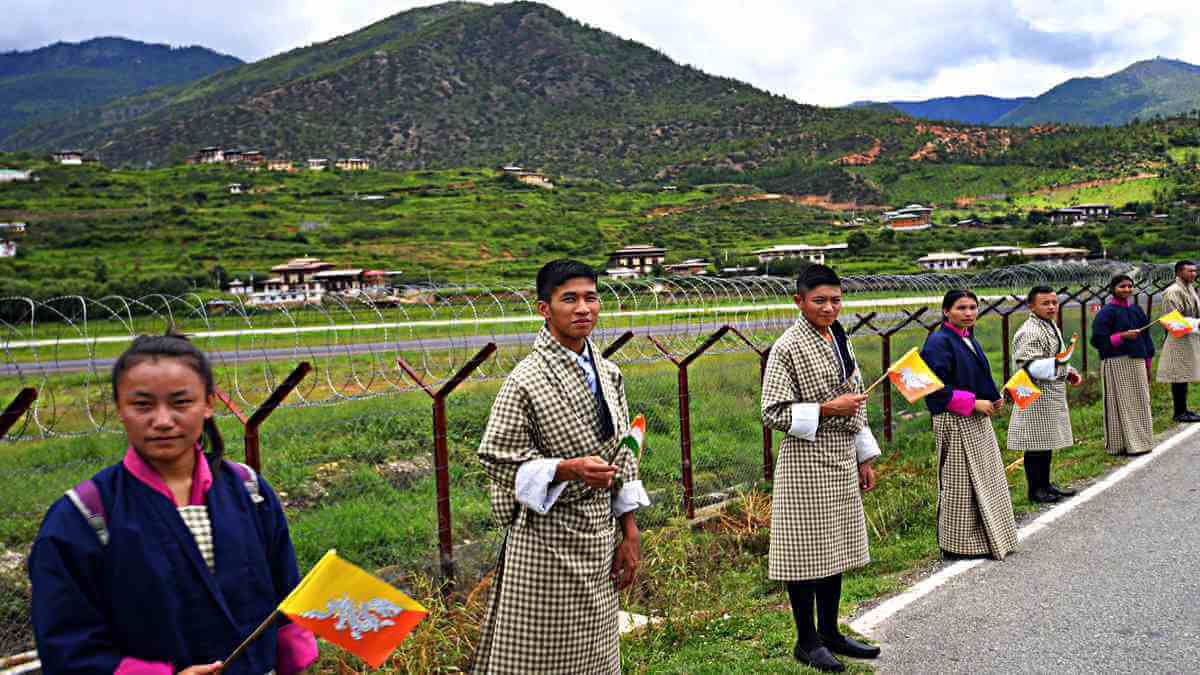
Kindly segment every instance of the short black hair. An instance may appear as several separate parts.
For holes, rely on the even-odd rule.
[[[1133,284],[1133,280],[1128,274],[1117,274],[1109,281],[1108,290],[1110,294],[1115,292],[1115,288],[1123,282],[1127,281]]]
[[[841,286],[841,279],[832,268],[822,264],[812,264],[807,266],[799,272],[796,281],[796,294],[803,295],[809,291],[820,286]]]
[[[598,277],[594,269],[584,263],[570,259],[558,259],[545,264],[538,272],[536,280],[537,296],[540,301],[549,302],[555,290],[571,279],[580,278],[588,278],[594,283],[598,283]]]
[[[1175,263],[1174,268],[1174,272],[1177,276],[1183,268],[1187,266],[1195,266],[1195,262],[1190,260],[1180,260]]]
[[[947,292],[944,296],[942,304],[943,311],[947,311],[951,309],[957,301],[965,297],[969,297],[978,304],[978,297],[973,291],[966,289],[954,289]]]
[[[1053,294],[1057,297],[1057,293],[1050,287],[1043,285],[1037,285],[1030,289],[1026,299],[1026,304],[1032,306],[1034,303],[1036,296],[1043,294]]]

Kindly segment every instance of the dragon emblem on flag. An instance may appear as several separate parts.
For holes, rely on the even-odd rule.
[[[396,624],[391,619],[400,615],[406,610],[385,599],[372,599],[358,604],[345,595],[340,598],[327,601],[325,611],[310,610],[299,615],[305,618],[320,620],[336,618],[335,630],[343,631],[348,629],[353,640],[360,640],[365,633],[378,632]]]
[[[922,390],[933,385],[933,381],[915,372],[910,368],[905,367],[897,372],[902,387],[914,391]]]

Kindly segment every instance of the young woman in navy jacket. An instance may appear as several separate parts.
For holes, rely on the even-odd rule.
[[[1121,274],[1114,276],[1109,285],[1110,300],[1097,314],[1093,322],[1091,341],[1100,354],[1105,410],[1105,446],[1108,453],[1114,455],[1137,455],[1149,452],[1153,445],[1149,374],[1151,360],[1155,353],[1155,347],[1146,328],[1151,321],[1132,299],[1134,288],[1130,276]]]
[[[41,667],[45,673],[198,674],[217,672],[254,674],[302,672],[318,655],[312,633],[281,619],[223,671],[221,660],[231,653],[272,611],[299,581],[296,559],[280,503],[268,484],[247,468],[222,459],[224,445],[213,419],[214,378],[207,358],[184,337],[169,335],[137,338],[113,366],[113,394],[129,443],[124,459],[71,490],[51,507],[35,540],[28,566],[32,584],[32,616]]]

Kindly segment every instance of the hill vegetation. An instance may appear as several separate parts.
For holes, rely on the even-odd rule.
[[[50,120],[81,109],[94,107],[116,99],[138,94],[157,87],[187,83],[242,63],[239,59],[196,46],[179,48],[113,37],[103,37],[76,43],[61,42],[32,51],[0,53],[0,148],[10,147],[6,138],[27,124]]]

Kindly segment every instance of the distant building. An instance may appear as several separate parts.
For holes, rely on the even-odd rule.
[[[882,215],[882,220],[885,227],[894,231],[919,231],[931,228],[933,208],[923,206],[919,204],[911,204],[903,208],[887,212]]]
[[[1073,208],[1061,208],[1051,211],[1049,215],[1049,219],[1051,223],[1073,225],[1077,223],[1084,223],[1088,217],[1086,212],[1082,209],[1071,207]]]
[[[614,252],[610,256],[608,271],[611,275],[612,269],[627,268],[632,269],[640,275],[646,275],[650,274],[654,266],[662,264],[666,256],[666,249],[649,245],[631,245]]]
[[[792,258],[800,258],[816,264],[824,264],[826,260],[826,254],[831,252],[848,250],[848,244],[842,243],[817,246],[805,244],[795,244],[777,245],[753,251],[760,263],[769,263],[773,261]]]
[[[554,189],[554,184],[550,181],[541,173],[525,170],[523,167],[513,164],[502,166],[499,170],[501,174],[511,176],[522,183],[546,189]]]
[[[200,149],[196,156],[196,162],[202,164],[208,164],[221,163],[225,161],[225,153],[220,147],[210,146]]]
[[[1073,207],[1084,212],[1085,216],[1090,219],[1106,219],[1110,216],[1111,206],[1107,204],[1083,204]]]
[[[23,233],[26,231],[27,225],[25,222],[11,222],[7,223],[0,223],[0,234],[9,235]]]
[[[682,262],[673,264],[663,265],[663,269],[666,274],[672,276],[700,276],[705,274],[709,266],[708,260],[700,259],[689,259]]]
[[[8,258],[15,257],[17,252],[17,244],[13,241],[4,239],[0,239],[0,258]]]
[[[271,159],[266,162],[266,167],[268,171],[278,171],[291,173],[295,171],[295,168],[293,164],[290,160],[278,159]]]
[[[241,163],[252,168],[259,168],[265,163],[265,159],[261,151],[253,150],[243,152],[241,159]]]
[[[615,279],[635,279],[642,275],[636,270],[625,267],[610,267],[605,270],[604,274],[610,278]]]
[[[53,162],[63,165],[82,165],[84,162],[84,153],[80,150],[61,150],[52,154]]]
[[[329,160],[324,158],[309,158],[306,163],[309,170],[314,171],[324,171],[329,165]]]
[[[916,260],[917,265],[927,270],[961,270],[969,268],[973,262],[973,258],[966,254],[954,252],[935,252],[924,256]]]
[[[349,158],[347,159],[337,159],[334,166],[339,170],[344,171],[363,171],[371,169],[368,160],[359,158]]]
[[[312,257],[301,257],[271,268],[272,276],[263,283],[262,290],[249,293],[251,305],[298,304],[318,304],[326,294],[355,295],[363,292],[369,287],[380,287],[387,278],[395,273],[373,270],[369,276],[363,269],[336,269],[334,264]],[[230,293],[236,294],[231,283]]]
[[[232,195],[238,195],[243,194],[244,188],[242,184],[238,183],[234,183],[227,186],[228,191]]]
[[[12,169],[0,169],[0,183],[19,182],[32,180],[32,172]]]
[[[984,246],[968,249],[962,252],[972,258],[975,263],[994,258],[1009,256],[1020,256],[1022,251],[1020,247],[1014,246],[994,245],[992,246]]]
[[[958,221],[950,226],[957,228],[982,228],[987,227],[987,224],[983,221],[977,218],[971,218]]]
[[[225,164],[238,164],[242,162],[243,156],[243,152],[239,149],[230,149],[224,151],[223,155]]]
[[[1075,263],[1081,263],[1086,262],[1089,251],[1087,249],[1056,246],[1040,246],[1035,248],[1026,248],[1021,250],[1021,255],[1032,262],[1045,262],[1054,264]]]
[[[240,279],[235,278],[227,285],[228,293],[235,296],[248,296],[253,290],[251,284],[243,283]]]

